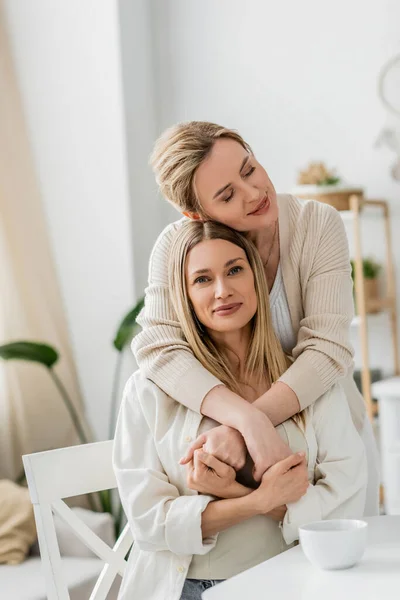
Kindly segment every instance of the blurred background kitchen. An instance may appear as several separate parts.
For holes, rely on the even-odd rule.
[[[396,0],[344,1],[296,0],[118,0],[2,0],[0,20],[0,345],[19,340],[41,341],[57,349],[60,359],[46,367],[32,361],[0,360],[0,478],[17,479],[22,468],[21,454],[80,441],[60,394],[60,381],[80,419],[86,412],[85,436],[100,440],[109,438],[112,398],[119,398],[125,381],[135,367],[128,343],[117,348],[112,344],[121,319],[137,304],[146,287],[148,258],[154,242],[164,226],[178,215],[159,195],[147,160],[155,139],[164,128],[182,120],[210,120],[239,130],[269,173],[279,192],[290,192],[299,181],[299,173],[315,162],[327,164],[342,181],[361,189],[365,198],[385,200],[390,213],[391,250],[396,278],[391,278],[395,307],[400,308],[400,3]],[[395,375],[392,313],[384,302],[367,317],[368,367],[376,379]],[[371,278],[368,260],[377,266],[379,295],[385,300],[388,275],[383,211],[376,205],[362,211],[360,224],[364,277]],[[364,368],[359,318],[351,329],[358,371]],[[345,222],[353,259],[355,240],[353,216],[347,210]],[[371,417],[378,426],[376,407]]]

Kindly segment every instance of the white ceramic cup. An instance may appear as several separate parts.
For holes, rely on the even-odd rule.
[[[311,563],[324,570],[345,569],[351,567],[357,563],[361,558],[366,548],[368,524],[361,520],[341,519],[334,520],[318,521],[299,527],[299,537],[302,548],[305,555]]]

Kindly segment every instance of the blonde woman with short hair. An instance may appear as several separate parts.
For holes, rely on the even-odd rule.
[[[138,372],[127,383],[120,411],[114,445],[114,464],[120,495],[135,541],[121,588],[120,600],[200,600],[205,589],[275,556],[297,542],[299,525],[322,519],[361,517],[364,509],[367,474],[364,447],[353,423],[346,398],[340,386],[333,386],[314,403],[276,428],[276,434],[288,447],[290,454],[265,472],[259,485],[254,479],[251,459],[236,473],[233,468],[202,449],[196,449],[186,467],[179,464],[179,459],[189,439],[207,434],[217,423],[178,403]],[[261,258],[254,245],[241,234],[217,223],[188,221],[179,228],[172,244],[169,259],[169,274],[171,299],[186,342],[203,367],[231,391],[248,399],[249,405],[273,386],[290,364],[273,330],[266,280]]]
[[[313,404],[319,397],[339,382],[343,387],[355,425],[365,444],[368,464],[368,487],[365,515],[378,514],[379,478],[376,446],[363,400],[353,380],[353,351],[349,339],[349,330],[354,311],[348,245],[342,221],[337,211],[328,205],[313,201],[301,201],[290,195],[277,194],[267,173],[243,138],[235,131],[213,123],[194,121],[179,124],[165,131],[156,142],[151,161],[161,193],[185,218],[166,227],[156,242],[150,259],[149,280],[144,307],[139,320],[143,330],[135,337],[132,348],[141,371],[167,394],[187,408],[222,423],[183,449],[184,463],[192,459],[194,449],[204,446],[208,452],[237,469],[243,465],[247,449],[255,463],[255,476],[258,481],[269,466],[288,455],[289,450],[276,433],[274,427]],[[214,372],[210,372],[194,353],[186,339],[172,302],[168,269],[169,254],[175,235],[187,220],[219,222],[247,235],[259,251],[269,290],[273,327],[284,351],[294,359],[274,385],[249,405],[246,390],[241,394],[231,389]]]

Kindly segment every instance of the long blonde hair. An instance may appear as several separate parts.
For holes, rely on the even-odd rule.
[[[246,359],[247,380],[262,383],[266,378],[271,385],[286,371],[291,362],[284,352],[273,328],[269,304],[268,287],[262,262],[256,247],[243,235],[222,224],[211,221],[188,221],[178,230],[171,247],[169,258],[169,274],[172,301],[186,339],[194,355],[207,370],[214,375],[231,390],[242,396],[240,383],[224,353],[213,341],[207,331],[198,320],[191,305],[187,290],[185,272],[187,258],[189,251],[202,241],[216,239],[225,240],[241,248],[245,253],[254,276],[254,284],[257,301],[257,310],[252,320],[251,336]],[[304,414],[294,415],[295,421],[304,423]]]
[[[210,154],[216,140],[224,138],[234,140],[252,155],[252,149],[236,131],[213,123],[201,121],[193,121],[180,123],[166,130],[156,141],[150,160],[158,185],[163,196],[181,212],[197,213],[205,217],[194,189],[194,176],[199,166]]]

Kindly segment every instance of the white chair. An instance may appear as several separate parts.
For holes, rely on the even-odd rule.
[[[71,600],[63,574],[63,570],[53,517],[53,513],[58,515],[63,521],[69,525],[81,541],[97,555],[105,564],[96,582],[88,600],[106,600],[110,589],[117,575],[123,575],[126,565],[125,557],[132,543],[132,536],[127,523],[113,549],[102,540],[82,521],[72,511],[62,499],[66,498],[116,488],[116,481],[112,465],[112,440],[94,443],[25,455],[23,461],[31,499],[33,505],[38,536],[39,546],[46,583],[48,600]]]

